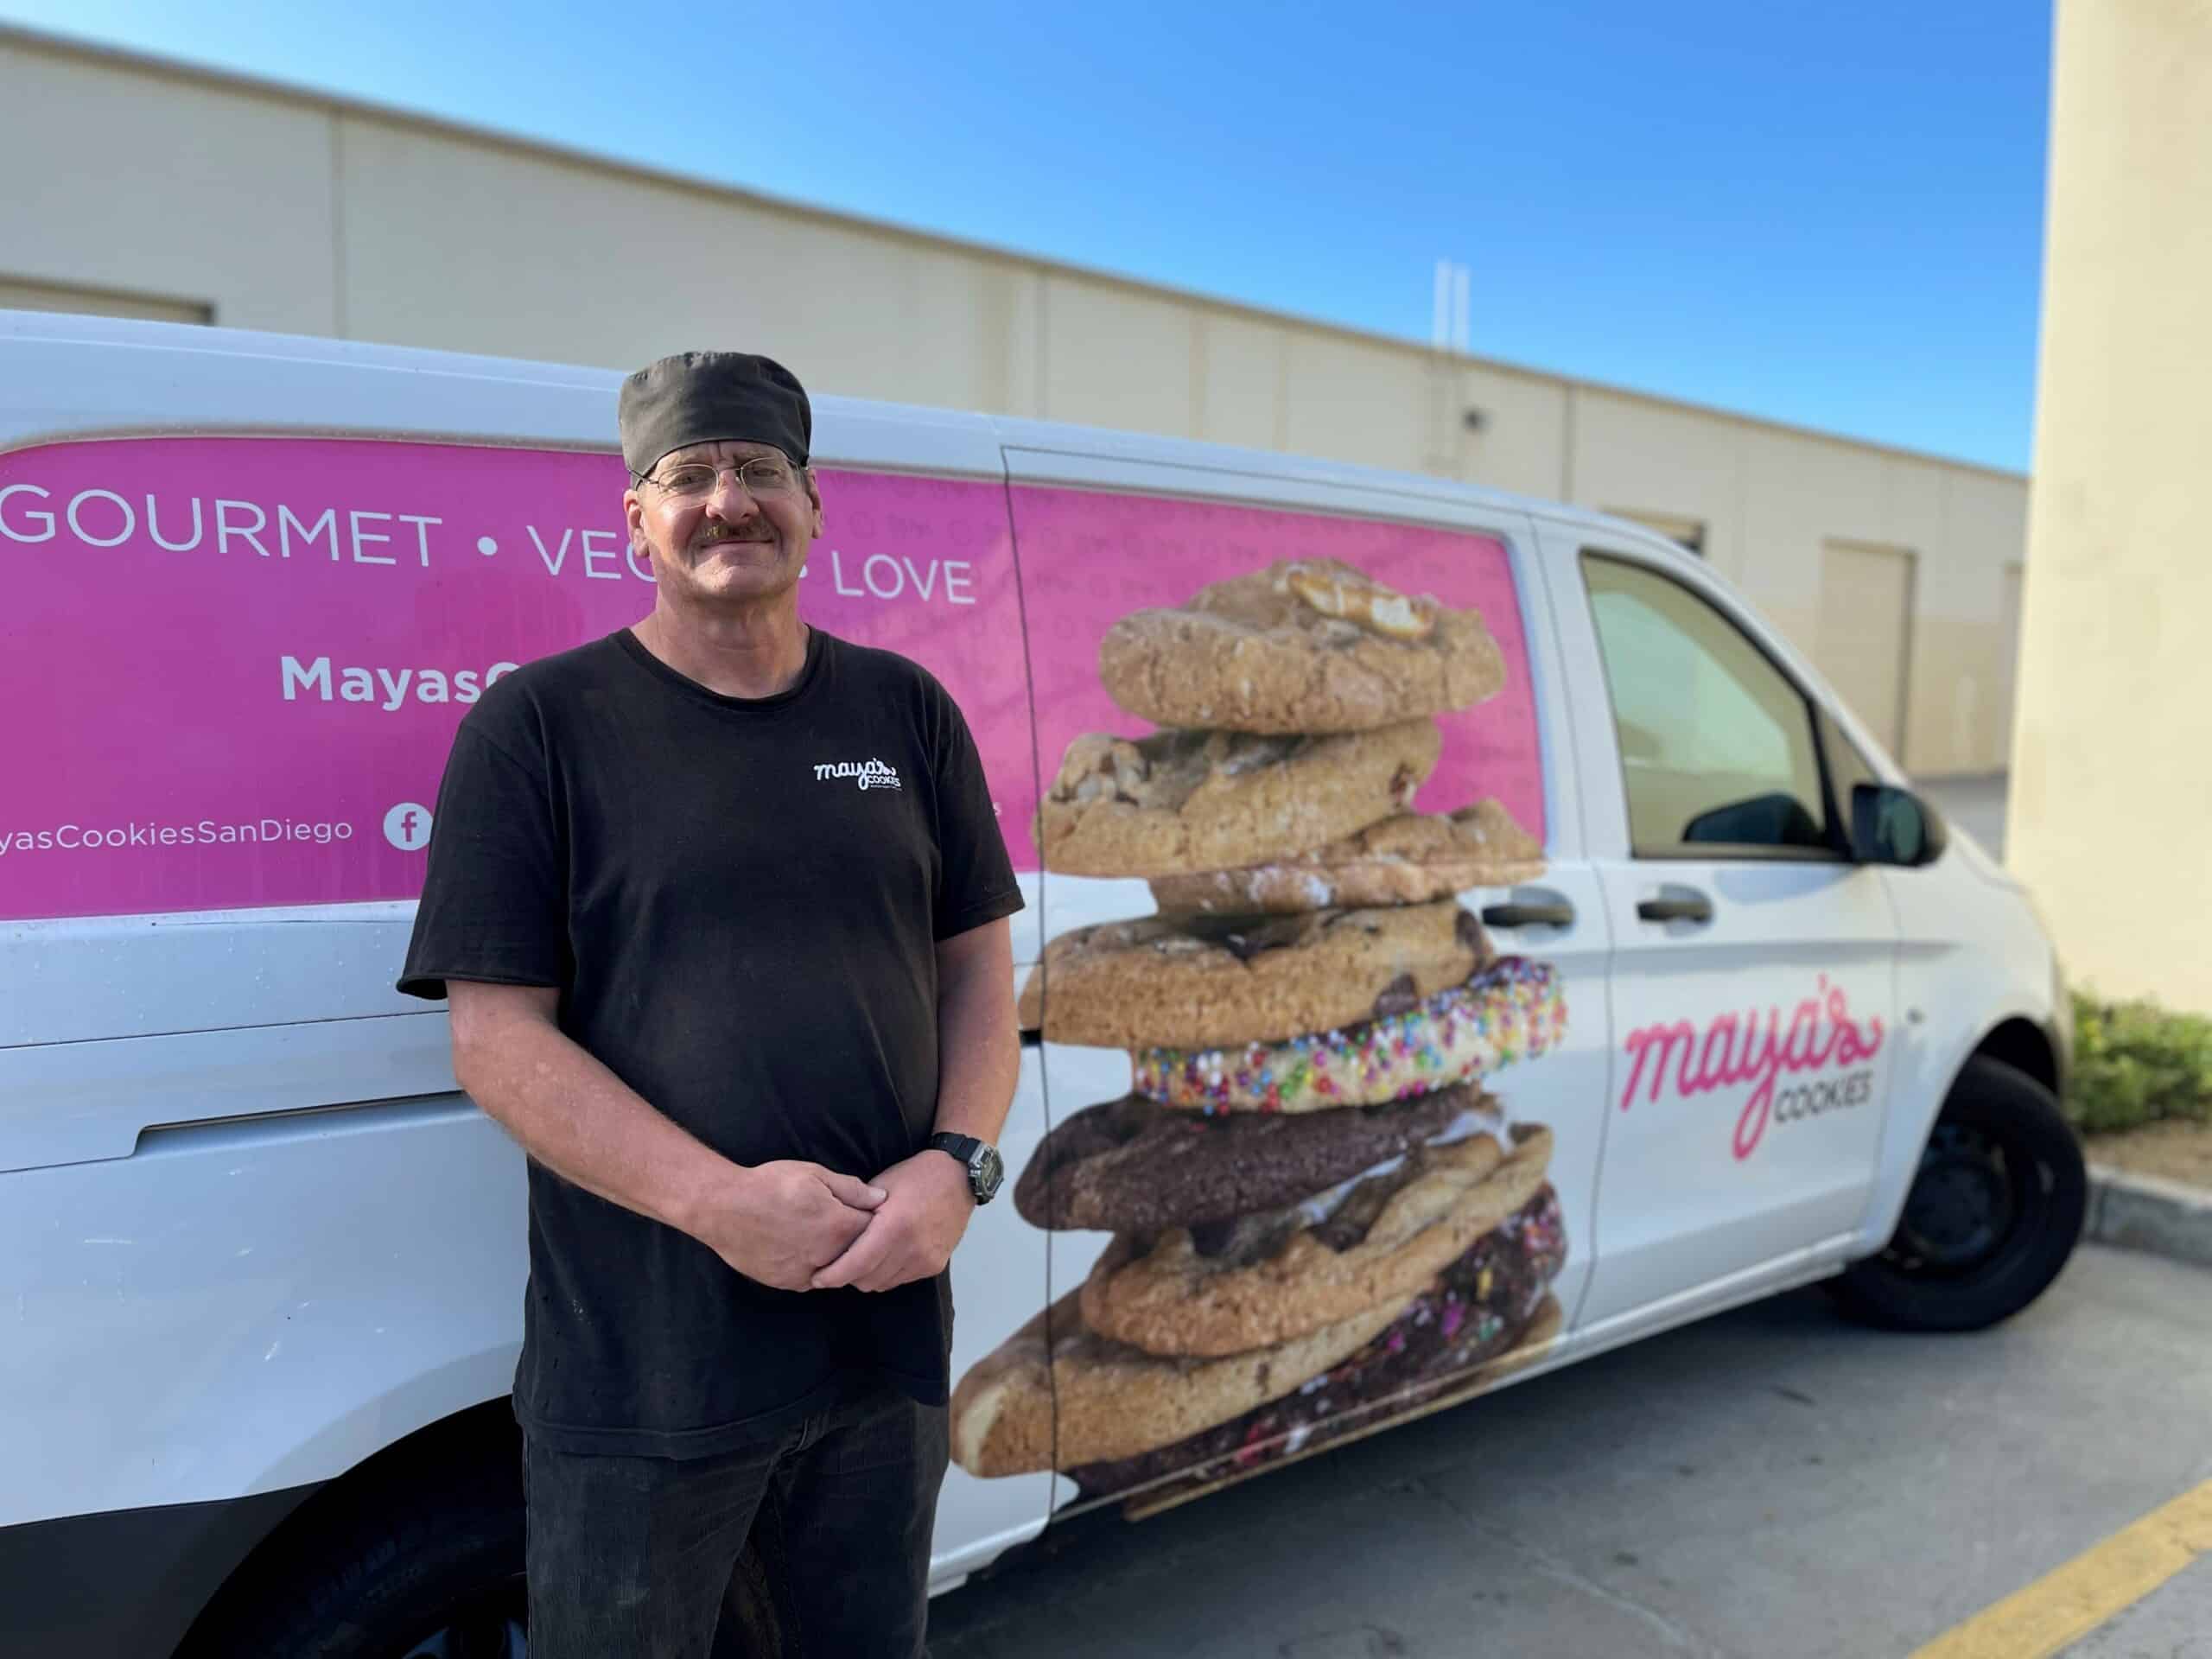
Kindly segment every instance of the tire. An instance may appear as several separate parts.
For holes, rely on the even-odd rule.
[[[1896,1233],[1882,1253],[1853,1264],[1827,1286],[1847,1314],[1872,1325],[1916,1332],[1961,1332],[1985,1328],[2010,1318],[2031,1304],[2056,1280],[2080,1239],[2087,1211],[2088,1180],[2082,1147],[2052,1092],[2019,1071],[1977,1056],[1963,1067],[1930,1135]]]
[[[390,1471],[282,1537],[266,1559],[257,1559],[247,1579],[194,1630],[179,1659],[251,1654],[260,1659],[519,1659],[526,1652],[524,1588],[524,1508],[519,1470],[477,1457],[451,1461],[421,1460]]]

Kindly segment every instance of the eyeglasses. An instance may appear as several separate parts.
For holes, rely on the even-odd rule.
[[[682,499],[702,498],[712,493],[723,472],[734,473],[741,486],[754,497],[779,495],[791,492],[798,485],[798,474],[788,461],[780,455],[761,455],[717,467],[705,462],[686,462],[671,465],[664,474],[645,475],[640,481],[652,482],[666,493]]]

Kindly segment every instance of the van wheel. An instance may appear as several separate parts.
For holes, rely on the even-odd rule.
[[[181,1656],[254,1655],[262,1659],[524,1659],[527,1650],[524,1568],[524,1507],[518,1471],[450,1467],[402,1486],[397,1483],[318,1520],[253,1575],[230,1611],[194,1630]]]
[[[2079,1241],[2087,1211],[2088,1180],[2082,1148],[2054,1094],[2024,1073],[1978,1056],[1967,1062],[1933,1129],[1894,1236],[1880,1255],[1853,1264],[1827,1286],[1847,1313],[1871,1324],[1910,1331],[1953,1332],[1985,1328],[2026,1308],[2054,1281]]]

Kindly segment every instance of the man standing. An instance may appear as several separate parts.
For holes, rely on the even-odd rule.
[[[637,626],[512,672],[487,691],[459,729],[438,798],[426,882],[401,989],[449,1001],[457,1077],[529,1154],[531,1273],[514,1399],[524,1443],[533,1659],[674,1659],[745,1650],[732,1627],[756,1628],[761,1589],[785,1654],[905,1656],[922,1651],[931,1524],[946,1464],[950,1253],[999,1178],[995,1149],[1017,1075],[1007,917],[1022,906],[971,735],[947,693],[912,662],[840,641],[799,620],[797,584],[823,519],[804,391],[785,368],[757,355],[694,352],[658,360],[625,382],[619,405],[629,536],[655,571],[655,607]]]

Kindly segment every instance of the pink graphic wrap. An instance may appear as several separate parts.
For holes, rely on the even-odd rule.
[[[0,919],[408,899],[420,891],[428,820],[454,731],[488,674],[599,638],[641,618],[653,601],[648,566],[631,556],[621,516],[622,467],[605,455],[363,441],[208,437],[57,443],[0,456],[0,690],[9,710],[0,817]],[[801,613],[842,638],[908,654],[940,677],[973,726],[1017,866],[1036,868],[1029,830],[1035,791],[1012,550],[998,485],[823,471],[826,526],[802,586]]]
[[[1507,671],[1503,690],[1471,710],[1441,715],[1442,757],[1413,804],[1419,812],[1446,812],[1492,795],[1540,842],[1546,831],[1541,758],[1525,636],[1507,548],[1486,535],[1284,512],[1074,490],[1020,487],[1013,492],[1035,682],[1039,767],[1049,782],[1072,738],[1090,731],[1141,737],[1155,728],[1116,707],[1099,683],[1098,643],[1115,621],[1137,609],[1181,606],[1201,587],[1287,559],[1339,559],[1402,593],[1433,595],[1450,607],[1478,609],[1501,650]],[[1013,842],[1011,804],[1004,823]]]

